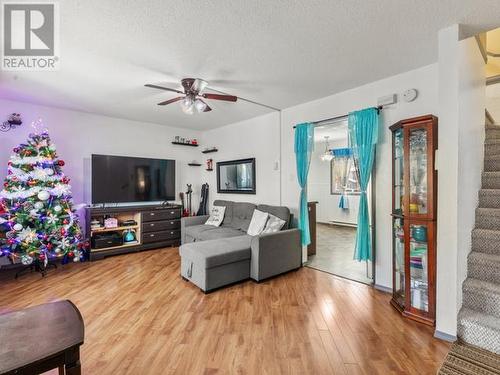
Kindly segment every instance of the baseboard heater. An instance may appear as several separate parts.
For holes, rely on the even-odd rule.
[[[344,222],[335,221],[331,221],[326,224],[330,224],[344,226],[356,228],[357,226],[357,224]]]

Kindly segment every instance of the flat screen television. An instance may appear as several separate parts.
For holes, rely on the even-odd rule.
[[[91,199],[93,204],[113,203],[154,202],[171,200],[175,200],[175,160],[156,159],[105,155],[97,155],[93,154],[91,163],[92,173],[92,195]]]

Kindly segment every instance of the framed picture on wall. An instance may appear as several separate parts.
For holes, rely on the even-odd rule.
[[[220,193],[247,194],[256,194],[256,167],[255,158],[250,158],[248,159],[243,159],[219,162],[216,163],[217,175],[217,192]]]

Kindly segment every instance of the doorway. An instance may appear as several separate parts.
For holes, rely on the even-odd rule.
[[[315,225],[316,230],[311,231],[312,243],[308,250],[308,259],[306,266],[345,278],[368,284],[373,284],[373,265],[371,261],[359,262],[353,259],[356,240],[357,220],[360,195],[359,186],[352,151],[349,147],[347,120],[327,125],[316,127],[314,137],[314,151],[312,155],[308,178],[308,195],[311,224]],[[373,199],[371,181],[367,193],[370,210]]]

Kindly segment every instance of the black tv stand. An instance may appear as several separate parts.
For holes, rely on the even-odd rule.
[[[137,242],[125,243],[118,246],[111,245],[108,247],[90,248],[90,259],[93,260],[101,259],[107,256],[160,248],[180,245],[180,230],[181,208],[179,205],[169,205],[159,204],[157,205],[119,206],[107,207],[88,207],[86,211],[87,235],[91,240],[92,243],[93,236],[108,232],[115,232],[123,234],[128,230],[135,230]],[[104,217],[113,217],[118,219],[118,226],[113,228],[107,228],[103,227],[95,228],[91,228],[91,221],[95,219],[102,221]],[[133,220],[137,223],[134,225],[120,225],[127,220]]]

